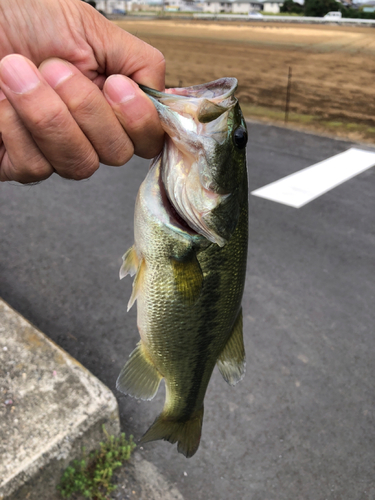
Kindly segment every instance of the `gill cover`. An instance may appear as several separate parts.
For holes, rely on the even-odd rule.
[[[167,134],[161,159],[162,169],[162,179],[169,201],[177,212],[192,229],[212,242],[222,246],[228,241],[238,222],[240,204],[247,189],[246,180],[246,163],[245,148],[247,140],[246,125],[234,94],[238,81],[234,78],[224,78],[205,84],[191,87],[169,89],[164,93],[141,86],[142,90],[152,99],[158,112],[163,128]]]

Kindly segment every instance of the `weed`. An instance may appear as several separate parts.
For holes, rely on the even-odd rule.
[[[83,450],[83,458],[80,460],[75,460],[64,472],[59,486],[57,487],[63,497],[68,498],[74,493],[80,494],[87,498],[94,500],[109,500],[107,494],[114,490],[116,486],[112,484],[111,480],[115,469],[121,466],[123,462],[129,459],[132,451],[136,446],[133,441],[133,435],[127,441],[123,432],[120,437],[110,436],[103,425],[103,432],[105,433],[107,440],[100,443],[100,449],[93,452],[89,455]]]

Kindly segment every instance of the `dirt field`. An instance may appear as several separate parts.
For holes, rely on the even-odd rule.
[[[123,21],[117,21],[118,25],[161,50],[167,61],[167,86],[187,86],[227,76],[234,76],[239,80],[238,96],[246,114],[272,121],[283,121],[284,115],[288,69],[292,67],[291,97],[289,122],[360,139],[375,140],[375,29],[321,25],[299,25],[295,24],[169,20],[150,20],[129,18]]]

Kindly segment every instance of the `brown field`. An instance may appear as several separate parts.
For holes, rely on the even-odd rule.
[[[375,141],[375,29],[367,28],[320,25],[307,25],[268,23],[197,21],[179,20],[151,20],[129,18],[115,23],[161,50],[167,61],[166,83],[168,87],[193,85],[225,76],[234,76],[239,80],[238,96],[246,115],[271,121],[284,121],[284,115],[288,69],[292,67],[292,78],[289,123],[320,131],[329,132],[357,139]]]

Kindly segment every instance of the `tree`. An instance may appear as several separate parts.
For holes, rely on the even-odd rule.
[[[322,17],[326,14],[331,11],[337,11],[341,10],[342,5],[335,0],[305,0],[304,7],[304,12],[305,16]]]
[[[283,5],[280,9],[280,12],[289,13],[293,13],[302,14],[303,12],[303,6],[300,4],[291,0],[285,0]]]

